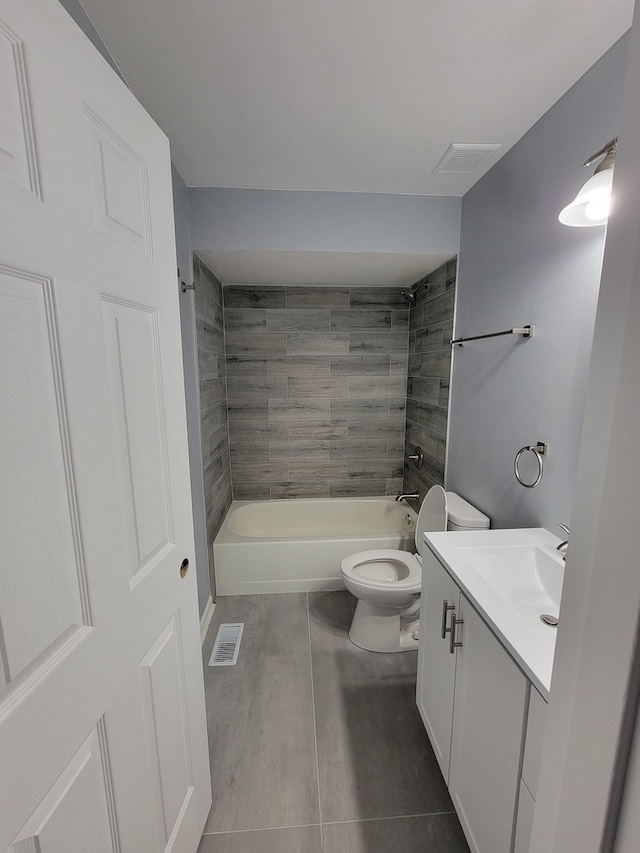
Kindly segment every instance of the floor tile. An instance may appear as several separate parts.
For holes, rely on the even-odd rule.
[[[323,841],[321,853],[389,853],[400,850],[404,853],[469,853],[469,849],[455,814],[446,814],[386,819],[323,825],[322,830]]]
[[[414,815],[452,811],[453,807],[415,704],[417,653],[379,654],[358,649],[348,640],[348,631],[356,601],[347,591],[309,595],[309,603],[320,786],[320,809],[322,822]]]
[[[319,823],[307,607],[305,594],[272,595],[232,596],[219,598],[204,652],[208,657],[219,622],[245,622],[245,627],[237,664],[232,667],[204,667],[213,795],[213,804],[204,832],[220,832],[308,825]]]
[[[202,837],[197,853],[321,853],[321,837],[319,825],[309,827],[299,827],[206,835]]]

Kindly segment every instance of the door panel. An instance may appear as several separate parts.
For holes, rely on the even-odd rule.
[[[11,853],[87,853],[111,853],[117,853],[117,830],[110,805],[108,767],[104,750],[104,739],[100,739],[97,727],[85,741],[31,817],[11,848]]]
[[[8,451],[2,469],[2,488],[0,492],[0,513],[7,530],[2,552],[6,567],[0,602],[0,683],[7,684],[73,628],[87,623],[88,608],[82,606],[85,584],[83,559],[76,514],[77,500],[73,484],[73,467],[68,445],[67,414],[60,373],[60,357],[52,295],[52,281],[20,270],[0,267],[0,359],[4,367],[0,379],[0,396],[12,405],[12,417],[3,422],[2,440]]]
[[[190,850],[189,843],[198,846],[200,828],[194,817],[202,808],[202,784],[198,774],[202,763],[194,750],[200,747],[197,737],[200,721],[186,692],[192,676],[188,671],[193,662],[184,655],[181,615],[178,611],[172,615],[151,647],[142,654],[138,664],[105,714],[105,726],[113,775],[113,791],[120,835],[120,853],[148,853],[159,850]]]
[[[185,802],[191,795],[193,783],[188,741],[188,719],[183,687],[184,676],[177,621],[175,616],[141,663],[140,674],[149,752],[156,768],[166,839],[170,837],[179,814]]]
[[[170,514],[170,495],[171,489],[167,464],[167,444],[156,310],[103,297],[104,328],[109,371],[109,388],[115,420],[113,425],[118,447],[118,466],[121,500],[126,509],[125,526],[127,531],[129,576],[135,584],[138,574],[156,563],[168,549],[173,547],[173,521]]]
[[[95,225],[106,234],[124,242],[151,257],[152,253],[149,189],[149,184],[146,163],[104,122],[85,105],[85,113],[94,210]]]
[[[0,125],[0,178],[40,197],[40,188],[27,75],[23,44],[7,26],[0,22],[0,114],[2,118]]]
[[[185,418],[168,141],[55,0],[3,0],[0,16],[0,404],[1,534],[6,558],[0,562],[0,852],[114,850],[122,853],[195,852],[211,801],[195,569],[180,578],[180,563],[194,554]]]

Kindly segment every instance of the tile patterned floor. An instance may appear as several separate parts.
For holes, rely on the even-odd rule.
[[[349,642],[347,634],[356,600],[347,592],[220,597],[203,652],[207,661],[219,622],[243,621],[246,625],[236,667],[204,668],[212,774],[213,802],[198,853],[386,853],[400,849],[407,853],[468,853],[468,849],[415,705],[416,653],[385,655],[362,651]]]

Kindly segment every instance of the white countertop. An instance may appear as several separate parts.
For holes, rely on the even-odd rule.
[[[564,573],[564,561],[555,548],[562,541],[544,528],[529,528],[514,530],[490,530],[426,533],[425,541],[516,662],[544,697],[548,701],[557,630],[540,621],[540,609],[558,617],[560,592]],[[498,566],[490,579],[486,577],[471,563],[477,554],[486,554],[485,563],[490,563],[494,548],[497,555],[525,553],[527,547],[544,559],[547,572],[551,574],[552,599],[547,595],[544,581],[530,564],[526,568],[513,559],[508,566],[503,559],[505,584],[499,580],[502,569]],[[512,590],[520,577],[525,578],[522,589]],[[511,585],[510,595],[505,592],[507,584]],[[559,575],[553,577],[556,567]]]

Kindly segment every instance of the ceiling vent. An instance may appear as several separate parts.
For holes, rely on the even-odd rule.
[[[493,144],[453,143],[447,150],[432,172],[437,173],[470,174],[476,171],[502,145]]]

